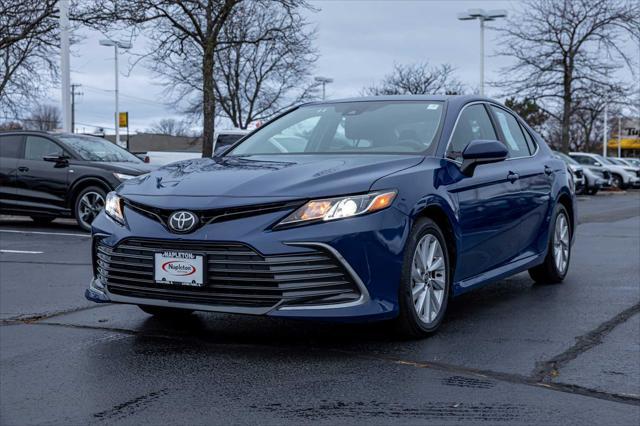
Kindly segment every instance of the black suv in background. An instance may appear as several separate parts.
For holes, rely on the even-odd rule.
[[[146,164],[134,155],[103,138],[74,134],[28,131],[0,132],[0,213],[6,214],[29,215],[36,223],[45,224],[58,217],[75,217],[83,230],[89,230],[92,221],[104,206],[106,193],[116,188],[122,181],[151,171],[153,167]]]

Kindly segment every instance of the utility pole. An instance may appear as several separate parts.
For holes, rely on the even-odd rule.
[[[62,125],[65,132],[69,132],[71,127],[71,122],[70,83],[70,68],[69,37],[69,20],[68,16],[69,0],[59,0],[59,6],[60,44],[61,48],[60,52],[61,76]]]
[[[71,84],[71,133],[75,133],[75,96],[79,94],[79,96],[83,94],[82,92],[76,92],[76,88],[81,87],[81,84]]]

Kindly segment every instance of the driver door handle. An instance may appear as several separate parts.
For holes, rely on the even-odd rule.
[[[21,166],[16,169],[20,172],[28,172],[29,170],[29,168],[25,166]]]
[[[508,174],[507,178],[511,183],[515,183],[519,178],[519,175],[516,173],[510,171]]]

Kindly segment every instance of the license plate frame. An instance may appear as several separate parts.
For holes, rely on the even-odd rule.
[[[156,284],[170,285],[190,287],[201,287],[205,285],[206,279],[206,272],[205,267],[206,263],[204,254],[185,251],[165,250],[154,253],[154,280]]]

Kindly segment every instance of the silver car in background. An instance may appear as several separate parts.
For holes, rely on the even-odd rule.
[[[609,171],[610,172],[613,186],[623,189],[634,187],[640,187],[640,172],[638,172],[633,168],[616,164],[597,154],[577,152],[571,152],[569,155],[579,163],[584,166],[591,167],[599,167]]]
[[[576,181],[576,194],[585,194],[594,195],[601,189],[611,187],[611,177],[608,171],[601,169],[603,168],[583,166],[568,155],[554,150],[554,155],[558,158],[564,161],[572,172],[579,169],[582,176],[583,184],[581,188]],[[577,170],[574,174],[578,173]]]

